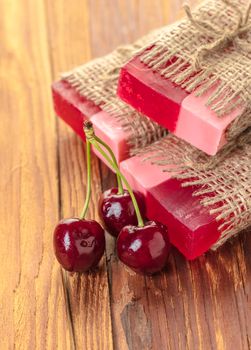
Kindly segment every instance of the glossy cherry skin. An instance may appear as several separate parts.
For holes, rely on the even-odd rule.
[[[99,209],[100,215],[108,232],[115,237],[117,237],[123,227],[129,225],[137,225],[137,219],[134,207],[130,195],[126,189],[123,194],[118,194],[118,188],[111,188],[103,193],[99,201]],[[134,192],[135,197],[137,201],[141,214],[144,215],[145,209],[144,201],[142,196],[138,193]]]
[[[166,226],[154,221],[150,221],[143,227],[131,226],[127,226],[122,229],[117,240],[117,253],[120,260],[126,265],[136,272],[146,274],[153,274],[162,270],[165,266],[167,262],[170,250],[170,243]]]
[[[84,220],[77,218],[71,218],[67,219],[64,219],[59,222],[54,231],[54,249],[57,260],[65,270],[77,272],[84,272],[92,268],[96,267],[104,253],[105,247],[105,237],[103,228],[101,227],[99,223],[93,220]]]

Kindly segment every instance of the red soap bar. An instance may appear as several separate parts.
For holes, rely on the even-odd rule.
[[[220,234],[218,228],[220,223],[216,221],[216,217],[209,213],[209,208],[204,207],[200,202],[203,196],[194,196],[194,191],[199,187],[192,186],[186,187],[182,187],[180,181],[171,177],[175,173],[163,172],[162,167],[147,161],[143,161],[142,156],[137,155],[120,163],[120,169],[134,190],[141,192],[145,198],[147,217],[152,220],[157,220],[165,224],[168,228],[171,242],[175,246],[184,254],[187,259],[194,259],[207,251],[217,240]],[[167,143],[167,152],[171,152],[171,147]],[[145,157],[151,157],[151,150]]]
[[[176,125],[178,118],[182,102],[189,94],[183,89],[177,85],[166,79],[163,85],[163,77],[158,73],[148,68],[145,64],[141,62],[139,57],[137,55],[123,67],[121,69],[117,93],[120,98],[140,112],[148,116],[172,132],[176,129]],[[169,117],[165,118],[162,118],[163,115]]]
[[[88,100],[77,92],[75,88],[70,86],[68,82],[64,81],[58,81],[52,85],[53,96],[55,112],[60,117],[68,124],[72,127],[75,132],[84,140],[85,138],[83,131],[83,121],[87,119],[93,123],[94,129],[97,135],[109,145],[113,151],[118,162],[119,162],[129,157],[130,146],[128,142],[129,136],[127,131],[122,126],[123,122],[118,120],[115,116],[111,115],[97,107],[92,101]],[[99,153],[94,151],[102,161],[106,162]]]
[[[185,90],[173,83],[158,72],[154,72],[152,68],[142,63],[139,56],[136,56],[124,66],[121,70],[118,88],[118,94],[120,98],[133,107],[166,128],[179,138],[184,140],[197,148],[210,155],[215,155],[227,142],[226,135],[226,131],[229,125],[245,111],[245,104],[239,105],[238,95],[236,97],[236,107],[220,118],[213,109],[208,106],[208,102],[221,87],[221,82],[218,81],[200,96],[197,96],[195,91],[189,94]],[[176,70],[174,69],[176,57],[168,62],[166,68]],[[218,97],[217,105],[221,104],[221,99]],[[166,67],[161,67],[162,72]],[[234,102],[229,102],[229,106]]]
[[[168,226],[170,238],[173,245],[177,247],[186,257],[187,259],[192,260],[206,252],[218,239],[220,237],[220,233],[218,229],[220,223],[216,221],[215,217],[209,213],[209,209],[205,207],[200,203],[202,196],[193,196],[196,187],[182,187],[180,181],[176,179],[171,179],[153,188],[148,192],[147,199],[148,215],[149,219],[158,220]]]
[[[54,106],[55,111],[57,115],[63,119],[66,123],[70,125],[75,132],[82,138],[84,139],[83,126],[83,121],[86,119],[90,119],[91,116],[99,112],[100,108],[91,101],[85,98],[78,93],[75,88],[71,87],[71,85],[65,81],[61,80],[52,84],[52,90]]]

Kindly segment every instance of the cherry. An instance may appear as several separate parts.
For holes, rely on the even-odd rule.
[[[84,272],[92,268],[96,267],[104,253],[105,247],[105,237],[103,228],[99,224],[99,223],[93,220],[87,220],[76,218],[68,218],[60,221],[56,227],[54,233],[54,249],[57,260],[65,270],[77,272]]]
[[[123,228],[120,233],[117,240],[117,253],[120,260],[126,265],[136,272],[148,274],[153,274],[163,269],[167,262],[170,250],[170,244],[168,236],[167,227],[157,222],[151,221],[142,227],[129,225]]]
[[[123,190],[121,194],[119,188],[111,188],[103,193],[99,201],[99,209],[101,217],[109,233],[115,237],[117,237],[119,233],[124,226],[137,224],[137,217],[133,203],[130,195],[127,190]],[[145,211],[143,197],[139,193],[133,192],[139,205],[141,213]]]
[[[102,205],[102,209],[105,213],[104,218],[111,216],[117,217],[114,213],[117,209],[120,220],[118,224],[123,226],[123,220],[126,215],[122,214],[121,207],[122,199],[126,202],[125,198],[129,193],[137,219],[137,226],[133,225],[126,225],[120,232],[117,241],[117,248],[118,256],[123,263],[135,271],[143,273],[152,274],[160,271],[165,265],[169,256],[170,244],[166,226],[156,222],[152,221],[145,224],[137,202],[136,197],[127,180],[120,170],[113,153],[109,146],[96,136],[91,122],[87,122],[84,129],[87,141],[100,153],[116,173],[118,180],[118,189],[113,189],[108,192],[101,201]],[[107,222],[112,225],[113,229],[118,229],[116,220],[113,219]],[[115,206],[112,211],[112,216],[109,210],[114,202]],[[127,189],[125,193],[122,187],[122,181]],[[104,147],[110,155],[105,152]],[[106,209],[106,199],[108,204]],[[114,235],[115,230],[112,230]],[[116,196],[120,198],[119,201]]]
[[[84,272],[97,266],[105,250],[105,237],[103,228],[101,227],[99,223],[93,220],[86,220],[85,218],[89,205],[91,194],[91,144],[87,139],[86,144],[87,174],[87,190],[85,202],[80,218],[75,218],[65,219],[59,222],[54,231],[54,249],[56,257],[59,262],[65,270],[77,272]]]

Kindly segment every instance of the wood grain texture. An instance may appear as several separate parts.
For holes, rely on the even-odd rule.
[[[74,341],[77,349],[105,349],[109,350],[113,348],[110,307],[110,302],[106,264],[104,257],[99,268],[95,273],[84,274],[80,276],[76,274],[68,276],[69,307],[72,321]],[[60,73],[90,59],[90,54],[89,13],[86,1],[75,1],[73,6],[69,6],[69,2],[64,0],[54,2],[46,1],[48,25],[49,31],[51,60],[53,69],[52,73],[55,80]],[[60,178],[60,201],[61,205],[60,212],[61,217],[77,216],[81,211],[85,197],[86,181],[85,177],[86,161],[83,143],[63,122],[58,120],[58,170]],[[88,216],[98,220],[97,203],[101,191],[99,166],[98,159],[93,155],[92,160],[92,196]]]
[[[69,336],[60,278],[52,249],[52,230],[58,219],[58,205],[56,148],[57,138],[52,108],[50,102],[50,92],[49,85],[51,80],[49,52],[43,1],[21,1],[0,2],[1,23],[0,27],[1,47],[0,81],[1,97],[1,183],[0,187],[1,199],[1,243],[0,248],[1,310],[0,314],[1,334],[1,349],[12,349],[14,345],[18,349],[41,349],[58,347],[63,348],[65,344],[69,344]]]
[[[51,238],[54,225],[60,217],[77,215],[81,209],[85,193],[85,156],[82,143],[67,126],[55,118],[52,108],[49,85],[60,73],[86,61],[92,57],[105,54],[120,44],[132,41],[152,29],[174,20],[181,15],[181,0],[75,0],[70,2],[66,0],[51,1],[47,0],[0,1],[0,100],[1,134],[0,219],[2,223],[0,253],[1,258],[0,273],[0,325],[1,332],[0,349],[82,349],[93,350],[97,349],[134,350],[142,349],[239,350],[251,349],[251,240],[250,233],[246,233],[228,243],[215,253],[211,252],[193,262],[188,262],[173,248],[168,268],[162,274],[152,277],[139,276],[127,271],[117,259],[114,249],[114,240],[107,235],[107,251],[98,271],[80,276],[67,274],[66,291],[62,288],[62,275],[53,255]],[[100,191],[115,184],[114,175],[93,156],[93,192],[89,216],[98,219],[96,204]]]

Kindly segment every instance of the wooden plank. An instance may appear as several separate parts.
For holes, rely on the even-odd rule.
[[[111,237],[107,251],[113,323],[114,343],[115,349],[192,349],[228,349],[248,349],[250,345],[250,268],[250,247],[251,239],[245,233],[242,237],[227,245],[215,253],[210,252],[194,262],[187,262],[174,248],[171,256],[170,263],[166,271],[159,275],[151,277],[138,276],[126,270],[118,260],[114,251],[114,241]],[[119,44],[131,41],[151,29],[173,20],[181,15],[181,1],[154,1],[154,7],[152,1],[115,1],[90,0],[90,16],[96,20],[91,22],[92,51],[95,57],[106,53]],[[114,176],[103,167],[103,189],[107,188],[114,184]]]
[[[68,276],[69,305],[72,318],[73,332],[77,349],[113,349],[108,281],[105,257],[96,273]],[[65,71],[90,59],[89,14],[86,1],[79,0],[70,4],[65,0],[59,0],[55,2],[46,1],[52,63],[54,80],[58,77],[59,73]],[[58,121],[60,189],[61,209],[61,217],[75,216],[79,214],[83,205],[85,195],[86,183],[85,173],[86,169],[86,164],[84,148],[80,140],[63,122]],[[97,159],[93,154],[92,161],[93,180],[92,185],[93,191],[90,206],[89,218],[98,219],[97,203],[101,191],[100,182],[99,164]]]
[[[0,273],[1,286],[0,290],[1,306],[0,318],[1,336],[1,349],[42,349],[69,348],[70,340],[65,315],[65,310],[58,266],[55,262],[52,247],[52,231],[58,219],[58,203],[56,153],[56,131],[50,101],[49,85],[51,80],[44,9],[42,1],[25,0],[21,1],[10,0],[0,2],[0,17],[1,56],[0,73],[1,117],[1,169],[0,184],[1,202],[0,206],[1,234],[0,254],[1,258]]]
[[[71,330],[67,321],[60,272],[52,251],[51,236],[60,208],[60,216],[76,215],[82,207],[85,188],[85,161],[82,144],[62,122],[58,126],[58,158],[56,128],[51,107],[49,86],[51,78],[49,54],[51,58],[53,76],[90,57],[91,50],[95,55],[106,53],[118,44],[128,41],[176,16],[170,9],[178,2],[151,1],[96,0],[68,2],[59,0],[53,3],[46,2],[46,12],[42,1],[25,0],[20,3],[10,0],[8,4],[0,1],[1,63],[0,67],[2,163],[0,181],[0,192],[3,197],[0,207],[0,217],[4,228],[1,232],[2,243],[0,247],[1,261],[0,273],[1,283],[0,295],[1,301],[0,323],[1,327],[1,348],[34,349],[72,349]],[[114,241],[109,237],[107,253],[108,277],[104,259],[99,271],[81,276],[69,276],[68,289],[75,341],[78,348],[91,349],[113,349],[111,314],[113,315],[114,349],[249,349],[251,333],[250,320],[251,235],[247,233],[229,243],[215,253],[210,253],[189,264],[174,248],[167,270],[158,276],[150,277],[138,276],[127,271],[117,260],[114,250]],[[92,199],[90,215],[97,217],[96,201],[100,186],[98,163],[94,156],[93,161],[95,191]],[[114,177],[102,166],[102,183],[106,188],[114,183]],[[46,33],[46,16],[50,22]],[[112,303],[110,314],[109,289]]]

